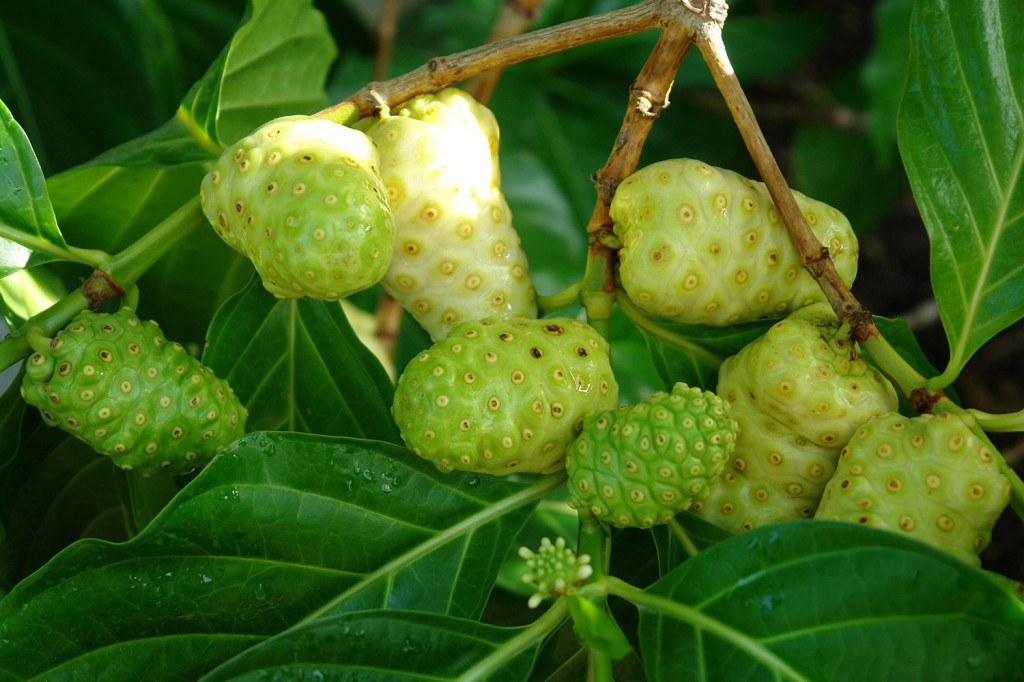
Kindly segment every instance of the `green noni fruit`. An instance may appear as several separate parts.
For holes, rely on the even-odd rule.
[[[393,261],[381,284],[437,342],[459,322],[490,317],[537,317],[535,293],[521,241],[513,226],[511,212],[500,189],[498,162],[498,126],[492,113],[461,90],[451,88],[438,93],[416,97],[393,110],[391,115],[367,126],[367,135],[375,142],[381,153],[381,173],[394,215],[397,236]]]
[[[634,405],[593,413],[584,420],[583,428],[566,453],[566,468],[569,476],[568,503],[574,509],[585,510],[615,526],[647,527],[667,522],[694,502],[707,496],[710,484],[721,474],[735,445],[738,427],[730,415],[730,405],[712,392],[678,383],[670,393],[657,393]]]
[[[630,300],[647,313],[683,323],[721,325],[782,314],[825,298],[817,284],[805,269],[765,186],[733,172],[690,159],[672,159],[648,165],[621,182],[609,207],[615,233],[621,242],[619,274],[623,288]],[[849,222],[838,210],[798,193],[793,193],[812,231],[829,251],[841,279],[849,286],[856,276],[859,246]]]
[[[331,302],[372,286],[382,279],[390,264],[394,247],[394,224],[385,189],[379,175],[379,153],[365,133],[316,117],[288,116],[270,121],[225,151],[202,182],[200,197],[205,215],[220,236],[231,247],[251,259],[267,290],[279,298],[311,298]]]
[[[716,393],[732,405],[731,415],[740,425],[740,435],[728,470],[715,484],[708,499],[694,505],[694,509],[715,523],[737,532],[771,522],[813,516],[825,485],[834,471],[840,449],[865,420],[896,409],[899,400],[891,383],[860,356],[857,346],[849,339],[849,324],[841,323],[826,303],[819,303],[794,311],[721,365]]]
[[[610,367],[608,343],[590,326],[572,319],[491,318],[459,323],[446,338],[411,360],[397,382],[392,413],[408,447],[446,472],[455,469],[499,475],[524,472],[547,473],[563,468],[566,450],[584,417],[591,412],[615,407],[619,388]]]
[[[155,321],[142,321],[127,307],[115,313],[82,312],[51,340],[48,350],[36,352],[28,358],[21,392],[27,403],[38,408],[46,424],[57,426],[80,439],[100,453],[111,457],[116,466],[148,476],[158,472],[180,474],[206,464],[217,452],[244,434],[247,412],[228,385],[176,343],[168,341]]]
[[[1010,499],[1010,484],[999,468],[997,454],[978,438],[960,417],[947,413],[909,418],[894,412],[878,416],[861,425],[842,451],[836,471],[828,483],[814,518],[847,521],[889,529],[941,548],[972,564],[980,565],[979,554],[989,543],[994,525]]]

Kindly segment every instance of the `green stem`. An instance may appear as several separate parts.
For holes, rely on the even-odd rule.
[[[537,303],[542,315],[557,311],[579,302],[582,286],[582,282],[577,282],[560,292],[556,294],[545,296],[537,295]]]
[[[893,381],[904,395],[910,396],[913,391],[924,386],[926,382],[925,377],[916,371],[888,342],[879,332],[878,336],[873,335],[860,342],[861,349],[868,354],[881,371]]]
[[[457,678],[457,682],[471,682],[488,679],[492,675],[502,670],[509,661],[535,642],[545,637],[556,629],[569,616],[569,610],[564,598],[560,598],[549,609],[530,625],[523,629],[520,633],[498,647],[489,655],[478,662],[471,668]]]
[[[591,648],[588,651],[588,682],[614,682],[612,667],[612,662],[609,656],[598,650]]]
[[[589,512],[580,513],[579,546],[577,555],[590,555],[593,571],[591,582],[601,582],[607,577],[611,558],[611,539],[605,527]],[[588,682],[612,682],[612,661],[606,654],[588,646]],[[594,603],[611,617],[605,596],[601,595],[593,598]]]
[[[982,429],[989,432],[1020,432],[1024,431],[1024,411],[1020,411],[1013,413],[993,415],[993,414],[974,409],[967,409],[966,412],[974,418]]]
[[[689,535],[683,526],[674,517],[668,524],[672,533],[680,543],[691,558],[697,556],[700,550]]]
[[[111,259],[106,271],[125,291],[129,290],[148,269],[178,242],[184,239],[199,226],[207,223],[197,196],[169,216],[145,235]],[[84,290],[80,287],[29,320],[0,344],[0,370],[12,366],[32,351],[28,338],[29,333],[51,337],[66,326],[75,315],[88,307],[90,301],[82,294]]]
[[[777,677],[784,676],[797,682],[812,682],[754,638],[711,617],[699,610],[664,597],[646,592],[619,579],[609,576],[605,581],[609,594],[622,598],[641,608],[649,609],[712,634],[744,652],[770,670],[775,672]]]
[[[125,472],[127,481],[131,511],[136,533],[141,532],[178,492],[178,488],[172,476],[159,475],[151,477],[145,477],[135,471]]]
[[[6,224],[0,223],[0,238],[16,243],[36,253],[43,254],[57,260],[84,264],[94,267],[100,267],[110,259],[109,255],[102,251],[78,248],[70,246],[61,246]]]
[[[716,366],[720,365],[726,359],[667,329],[653,320],[641,311],[624,293],[620,292],[616,298],[616,302],[628,319],[641,329],[684,350],[690,354]]]

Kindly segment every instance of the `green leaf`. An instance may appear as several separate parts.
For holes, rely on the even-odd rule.
[[[835,682],[871,680],[1002,681],[1024,677],[1024,605],[982,571],[933,548],[890,532],[842,522],[799,521],[770,525],[729,539],[702,552],[638,596],[641,601],[640,645],[650,681],[766,679]]]
[[[196,83],[182,102],[177,117],[206,148],[231,144],[268,120],[284,115],[313,113],[326,104],[324,85],[328,69],[338,52],[322,15],[312,5],[311,0],[292,0],[288,2],[265,0],[250,0],[245,17],[232,39],[201,80]]]
[[[0,546],[0,587],[9,588],[41,567],[55,555],[77,540],[88,537],[124,541],[132,533],[123,474],[105,457],[99,455],[83,442],[59,429],[43,424],[35,408],[23,411],[19,448],[13,461],[0,472],[0,515],[7,530],[7,537]],[[5,435],[0,442],[9,443]]]
[[[216,682],[278,679],[341,682],[357,679],[368,682],[419,679],[454,680],[522,632],[526,628],[502,628],[447,616],[404,611],[377,610],[352,613],[319,620],[292,630],[248,650],[202,678],[201,682]],[[528,680],[537,647],[535,642],[508,659],[498,673],[486,679],[497,681]]]
[[[26,404],[20,394],[20,387],[22,382],[23,368],[21,367],[0,374],[0,434],[0,472],[15,458],[19,448],[21,436],[21,423]],[[10,378],[10,384],[4,383]]]
[[[151,132],[119,145],[101,154],[80,167],[100,166],[151,167],[171,166],[215,160],[218,149],[204,147],[178,119],[173,119]]]
[[[940,0],[916,4],[911,27],[911,53],[908,80],[899,118],[899,146],[931,243],[931,282],[950,348],[949,364],[932,388],[941,388],[952,382],[978,347],[1024,316],[1024,265],[1019,250],[1024,236],[1024,86],[1024,3],[989,0],[968,4]]]
[[[666,390],[670,390],[677,381],[713,391],[717,384],[718,368],[723,361],[763,334],[777,320],[770,319],[719,327],[653,322],[643,329],[652,359]]]
[[[408,451],[384,443],[261,431],[238,440],[196,476],[138,536],[124,543],[79,541],[14,588],[0,604],[0,667],[11,679],[61,679],[101,672],[111,680],[193,680],[234,655],[289,628],[342,612],[382,608],[408,609],[472,619],[479,618],[501,561],[536,501],[563,480],[555,476],[518,481],[485,476],[443,474]]]
[[[29,139],[4,103],[0,100],[0,278],[26,267],[52,260],[44,253],[32,253],[51,247],[66,249],[66,243],[60,232],[46,188],[44,175]]]
[[[309,300],[281,300],[268,293],[255,275],[246,289],[227,302],[214,319],[209,332],[209,344],[203,354],[203,363],[227,380],[249,411],[248,430],[278,430],[372,438],[401,444],[401,439],[390,413],[394,389],[388,374],[374,355],[361,343],[348,322],[340,305]]]

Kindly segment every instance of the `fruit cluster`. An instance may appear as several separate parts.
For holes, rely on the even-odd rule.
[[[764,185],[692,159],[667,160],[640,169],[620,184],[609,209],[618,248],[618,284],[635,306],[648,315],[687,324],[720,325],[774,317],[768,331],[722,363],[714,392],[680,383],[633,405],[620,406],[607,342],[593,327],[572,318],[539,316],[527,262],[500,185],[498,124],[490,111],[463,91],[452,88],[416,98],[349,127],[310,116],[287,116],[269,122],[226,150],[202,182],[200,200],[211,225],[224,241],[251,259],[267,290],[278,297],[335,301],[380,283],[429,334],[434,344],[411,360],[397,381],[392,414],[409,449],[441,470],[495,474],[567,472],[569,506],[616,526],[651,527],[688,509],[735,533],[783,520],[818,517],[898,529],[975,562],[1010,494],[993,453],[958,416],[902,417],[893,385],[867,362],[803,265]],[[84,313],[29,360],[22,392],[46,419],[81,438],[126,469],[180,473],[202,464],[244,432],[245,411],[228,386],[126,308],[113,315]],[[796,202],[847,286],[856,278],[858,246],[849,222],[837,210],[797,193]]]

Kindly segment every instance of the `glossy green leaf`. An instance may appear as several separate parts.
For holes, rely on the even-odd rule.
[[[205,172],[199,163],[162,168],[92,167],[73,169],[49,179],[49,189],[64,232],[73,242],[116,253],[143,236],[158,223],[197,195],[200,182]],[[209,226],[199,225],[186,239],[172,247],[139,281],[141,296],[138,314],[145,319],[157,319],[167,337],[199,350],[214,313],[227,298],[242,289],[251,277],[252,267],[249,261],[226,245]],[[73,277],[83,275],[80,268],[67,273]]]
[[[397,443],[402,441],[390,413],[393,391],[391,380],[375,356],[359,341],[339,304],[307,300],[281,300],[266,292],[258,276],[254,276],[246,289],[228,301],[213,320],[202,362],[226,379],[249,410],[248,430],[278,430],[372,438]]]
[[[899,146],[931,243],[931,283],[950,348],[950,360],[941,378],[936,381],[940,388],[952,383],[970,357],[988,340],[1024,316],[1024,262],[1020,257],[1020,245],[1024,239],[1024,86],[1024,4],[1002,0],[962,3],[939,0],[916,3],[911,29],[911,53],[908,80],[899,118]]]
[[[14,367],[0,375],[0,472],[15,458],[19,448],[22,416],[26,405],[20,394],[20,389],[22,378],[21,368]]]
[[[534,503],[562,480],[550,477],[517,481],[485,476],[444,474],[406,450],[383,443],[261,431],[242,438],[216,458],[137,536],[124,544],[78,541],[13,589],[0,605],[0,670],[13,679],[89,678],[98,670],[109,680],[195,679],[234,655],[289,628],[341,612],[383,608],[408,609],[474,619],[480,615],[499,566]]]
[[[770,525],[734,537],[705,550],[646,590],[652,598],[641,611],[640,643],[650,682],[700,680],[884,681],[926,680],[938,682],[997,682],[1024,677],[1024,604],[983,572],[933,548],[890,532],[842,522],[799,521]]]
[[[574,624],[574,630],[582,642],[590,649],[601,652],[614,660],[622,659],[632,652],[632,648],[627,638],[609,612],[596,602],[590,599],[577,595],[566,598]]]
[[[83,442],[59,429],[43,424],[34,407],[23,410],[20,435],[13,442],[21,441],[15,457],[0,473],[0,517],[7,530],[7,536],[0,546],[0,586],[9,589],[36,570],[73,542],[88,537],[115,540],[126,540],[132,531],[122,472]],[[6,448],[8,441],[5,435],[1,441]]]
[[[495,653],[525,628],[503,628],[448,616],[402,611],[360,611],[322,619],[294,629],[250,649],[201,678],[201,682],[260,681],[277,679],[346,682],[357,679],[367,682],[421,679],[456,680],[483,659]],[[528,680],[537,647],[535,641],[509,657],[489,680],[503,681]]]
[[[321,13],[313,8],[311,0],[274,1],[268,0],[250,0],[246,15],[234,36],[204,76],[185,97],[178,112],[178,119],[207,147],[231,144],[268,120],[283,115],[312,113],[326,104],[324,85],[328,69],[338,52]]]
[[[0,100],[0,278],[28,266],[48,261],[52,258],[46,253],[33,253],[48,246],[62,249],[67,246],[58,226],[46,187],[44,175],[29,139],[4,103]]]
[[[761,320],[722,327],[652,322],[644,330],[651,356],[667,391],[679,381],[713,391],[717,384],[718,368],[723,361],[763,334],[776,320]]]

